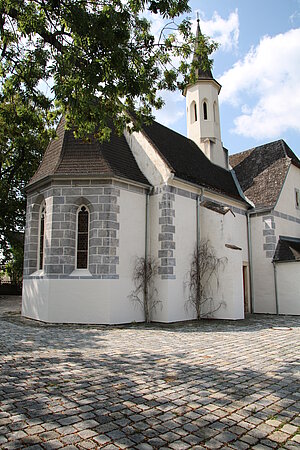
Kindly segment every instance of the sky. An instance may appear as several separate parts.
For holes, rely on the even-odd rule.
[[[223,145],[233,154],[278,139],[283,139],[300,158],[300,0],[189,0],[192,11],[189,15],[196,31],[196,23],[197,11],[200,15],[200,25],[203,33],[211,37],[220,44],[218,49],[212,56],[214,61],[213,76],[222,86],[219,97],[221,128]],[[185,99],[180,92],[163,93],[165,107],[156,113],[156,120],[186,136]],[[153,27],[158,28],[161,24],[152,17]]]

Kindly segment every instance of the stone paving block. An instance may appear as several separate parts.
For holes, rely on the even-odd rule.
[[[42,446],[44,450],[59,448],[95,449],[100,448],[143,448],[180,449],[227,448],[242,450],[250,448],[285,448],[293,450],[300,444],[294,434],[299,426],[300,397],[290,366],[297,359],[299,342],[299,317],[252,317],[243,322],[228,322],[202,321],[200,326],[196,323],[167,326],[135,327],[61,326],[43,325],[15,317],[2,316],[0,303],[0,357],[6,370],[0,374],[0,447],[4,449],[20,449],[30,446]],[[290,328],[289,333],[271,328],[275,324]],[[20,438],[23,431],[27,436]]]
[[[43,448],[46,450],[54,450],[62,448],[64,445],[61,441],[57,440],[50,440],[44,443],[43,444]]]
[[[95,437],[93,437],[93,439],[98,445],[102,446],[106,444],[112,440],[107,436],[103,434],[102,435],[98,435]]]
[[[282,443],[286,441],[289,437],[290,436],[286,433],[281,432],[283,431],[276,431],[268,435],[268,439],[269,439],[278,443]]]
[[[189,448],[190,446],[190,445],[181,440],[179,440],[174,442],[170,444],[169,443],[169,447],[174,450],[184,450]]]
[[[296,433],[298,429],[298,427],[293,425],[287,424],[285,425],[279,430],[286,433],[290,435],[292,435]]]

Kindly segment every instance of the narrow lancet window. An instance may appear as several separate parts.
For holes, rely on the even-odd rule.
[[[41,208],[40,213],[39,242],[39,252],[38,259],[39,257],[38,268],[40,270],[42,270],[44,265],[44,252],[45,232],[45,219],[46,211],[45,204],[43,204]]]
[[[195,102],[194,105],[194,121],[197,121],[197,106]]]
[[[89,223],[89,214],[88,210],[85,206],[81,206],[78,211],[77,228],[77,269],[88,269],[88,245]]]
[[[214,122],[217,122],[217,107],[216,102],[214,102],[213,107]]]
[[[207,120],[207,104],[205,100],[203,103],[203,112],[204,120]]]

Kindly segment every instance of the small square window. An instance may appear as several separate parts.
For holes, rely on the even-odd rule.
[[[296,208],[299,209],[300,209],[300,189],[295,189],[295,198]]]

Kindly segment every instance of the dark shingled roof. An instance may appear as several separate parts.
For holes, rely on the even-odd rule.
[[[300,238],[296,238],[283,236],[279,236],[279,238],[274,256],[273,261],[277,262],[284,261],[299,261],[300,263]]]
[[[293,164],[300,168],[300,162],[298,158],[283,140],[280,140],[262,145],[230,156],[230,164],[234,169],[243,191],[246,196],[254,203],[256,207],[274,207],[280,194],[284,182],[290,165]]]
[[[92,138],[90,142],[84,142],[83,140],[74,138],[72,130],[64,130],[66,120],[62,119],[59,124],[57,130],[57,138],[51,141],[46,150],[42,161],[37,171],[30,181],[29,186],[35,182],[51,175],[71,175],[115,176],[149,185],[148,181],[140,170],[124,136],[119,136],[113,132],[110,141],[102,144]]]
[[[154,121],[151,125],[144,127],[144,131],[150,140],[168,164],[176,177],[210,189],[216,192],[224,194],[242,200],[233,178],[231,172],[211,162],[193,141],[166,127]]]
[[[62,119],[57,129],[57,138],[52,141],[47,148],[42,163],[28,185],[30,185],[48,176],[54,175],[81,176],[85,175],[98,176],[117,176],[149,185],[148,181],[140,170],[124,136],[119,137],[112,131],[111,141],[101,144],[93,138],[90,143],[74,138],[73,131],[64,129],[65,121]],[[202,186],[211,190],[237,199],[242,200],[230,171],[213,164],[204,154],[193,141],[154,121],[152,124],[143,128],[144,133],[177,178]]]

